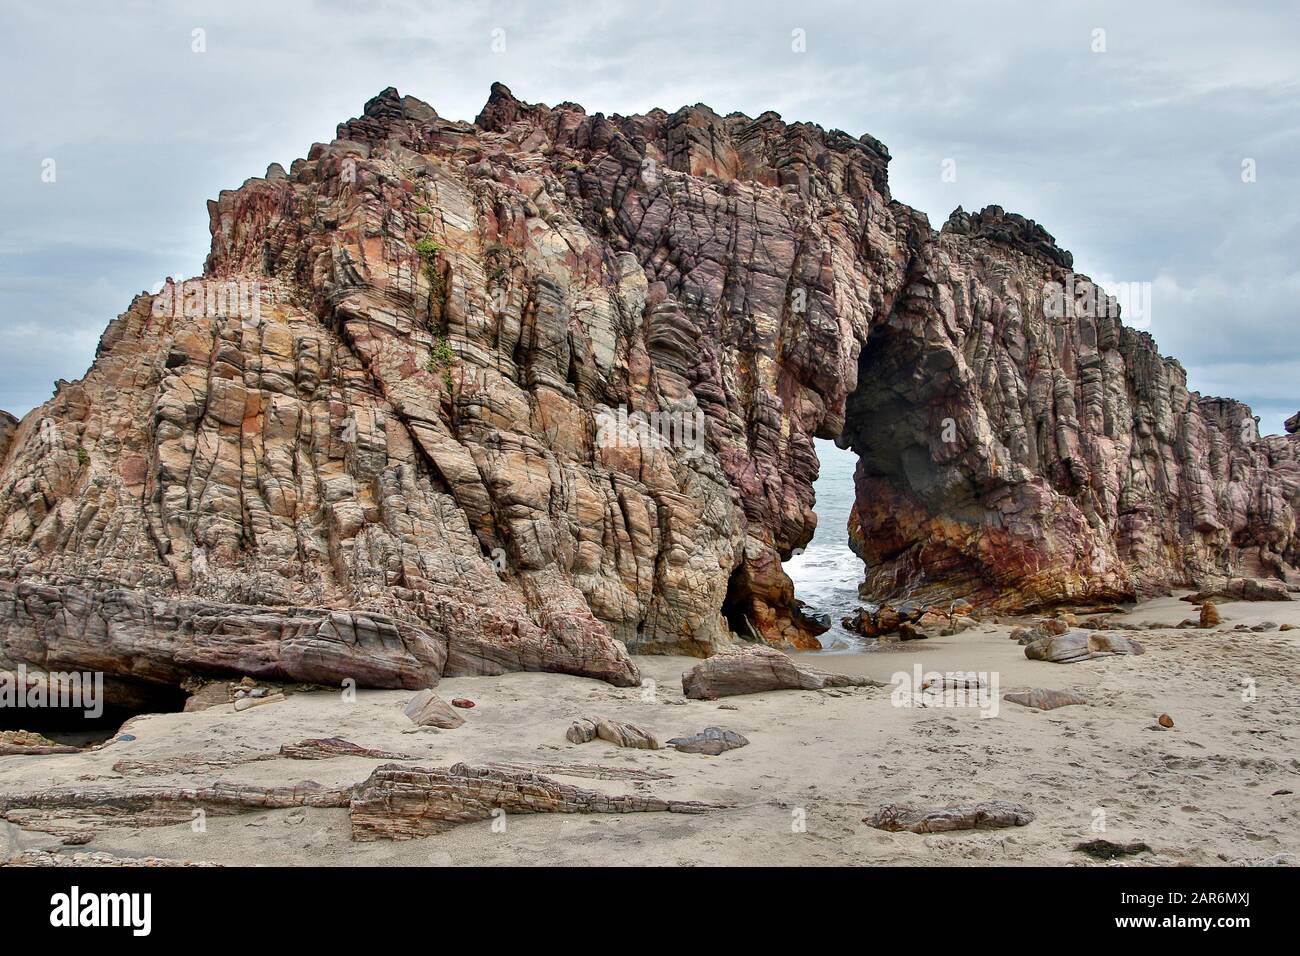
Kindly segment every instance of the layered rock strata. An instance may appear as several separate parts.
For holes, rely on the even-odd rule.
[[[720,805],[691,801],[668,800],[646,793],[612,795],[562,784],[540,774],[471,766],[461,763],[448,768],[405,768],[394,765],[381,766],[353,790],[349,808],[353,839],[362,843],[384,839],[407,840],[442,833],[462,824],[511,814],[552,813],[606,814],[640,812],[702,813],[724,808]]]
[[[781,562],[814,535],[815,437],[832,438],[859,454],[852,539],[867,568],[867,597],[1016,607],[1122,597],[1228,574],[1284,578],[1294,573],[1298,437],[1258,437],[1246,406],[1189,392],[1182,368],[1118,316],[1041,226],[995,207],[954,215],[939,231],[888,192],[888,151],[876,140],[764,115],[718,115],[703,105],[626,117],[524,103],[498,84],[475,123],[445,121],[429,105],[387,89],[287,171],[278,166],[209,202],[212,243],[203,279],[141,296],[106,329],[91,369],[17,424],[0,416],[0,666],[100,667],[124,684],[172,683],[185,674],[239,674],[389,687],[427,686],[440,675],[547,669],[636,684],[628,651],[710,654],[740,637],[811,647],[816,626],[800,614]]]

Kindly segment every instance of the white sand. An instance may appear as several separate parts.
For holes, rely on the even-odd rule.
[[[1283,853],[1300,862],[1299,796],[1271,794],[1300,788],[1300,632],[1226,633],[1194,630],[1137,632],[1147,654],[1066,665],[1028,661],[1005,625],[859,654],[799,655],[823,669],[888,679],[919,662],[925,670],[996,671],[1000,694],[1022,686],[1082,689],[1092,702],[1043,714],[1001,700],[996,718],[981,718],[978,709],[896,708],[888,687],[827,693],[786,691],[707,702],[683,701],[679,679],[691,658],[638,658],[643,675],[658,682],[656,698],[578,678],[537,674],[444,680],[438,693],[477,701],[458,730],[413,732],[400,711],[410,692],[361,692],[353,704],[332,693],[301,694],[241,713],[219,710],[142,718],[128,728],[138,739],[78,755],[0,758],[0,788],[9,793],[49,787],[203,786],[218,780],[278,786],[310,779],[329,786],[357,783],[380,761],[352,757],[308,762],[278,758],[209,772],[125,778],[110,769],[117,760],[266,752],[302,738],[340,736],[359,744],[420,755],[422,763],[595,763],[660,770],[674,778],[646,783],[557,777],[565,783],[613,792],[647,789],[663,796],[734,804],[734,809],[698,816],[671,814],[511,816],[503,833],[484,822],[412,842],[352,843],[346,810],[274,811],[208,819],[205,834],[188,826],[100,829],[85,850],[249,864],[667,864],[1098,864],[1071,848],[1093,838],[1147,842],[1155,851],[1129,863],[1256,863]],[[1038,817],[1027,828],[924,836],[871,830],[860,819],[883,804],[940,805],[997,798],[1024,802]],[[668,739],[714,725],[744,733],[752,745],[716,757],[619,749],[602,741],[573,746],[563,737],[570,720],[584,714],[634,722]],[[1300,625],[1300,603],[1220,605],[1225,627],[1265,620]],[[0,822],[0,857],[26,847],[58,847],[58,838]],[[1129,620],[1175,623],[1196,611],[1171,597],[1139,606]],[[1162,711],[1176,720],[1170,731],[1150,730]],[[1254,680],[1256,700],[1243,701],[1243,681]],[[1105,833],[1093,828],[1104,810]]]

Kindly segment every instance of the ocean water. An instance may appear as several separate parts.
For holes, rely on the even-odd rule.
[[[830,440],[816,440],[816,449],[821,465],[819,477],[814,486],[818,522],[816,534],[804,551],[784,563],[784,568],[794,583],[796,596],[807,604],[810,612],[830,614],[833,628],[819,637],[827,650],[861,651],[866,643],[862,638],[843,629],[839,621],[860,606],[857,587],[864,577],[863,563],[850,549],[848,543],[848,521],[854,498],[853,475],[857,459],[851,451],[838,449]]]

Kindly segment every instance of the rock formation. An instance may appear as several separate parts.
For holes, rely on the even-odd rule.
[[[1140,655],[1146,651],[1138,642],[1121,635],[1103,632],[1080,630],[1070,630],[1063,634],[1044,637],[1025,645],[1025,655],[1027,659],[1061,663],[1074,663],[1119,655]]]
[[[1088,704],[1088,698],[1077,691],[1040,688],[1030,688],[1024,691],[1013,692],[1003,695],[1004,700],[1034,709],[1048,711],[1067,706]]]
[[[1183,596],[1181,600],[1197,604],[1208,602],[1251,601],[1288,601],[1293,600],[1287,585],[1283,581],[1245,578],[1228,578],[1212,587]]]
[[[420,688],[445,675],[551,670],[637,684],[628,651],[710,654],[739,636],[812,647],[817,624],[801,615],[780,562],[813,537],[814,437],[833,438],[859,455],[852,535],[873,598],[1016,607],[1123,596],[1230,573],[1285,577],[1296,563],[1297,437],[1258,437],[1246,406],[1188,392],[1182,368],[1117,316],[1041,226],[998,208],[954,213],[942,230],[890,196],[884,145],[769,114],[719,116],[703,105],[625,117],[523,103],[498,83],[475,123],[445,121],[427,104],[387,89],[287,171],[278,166],[209,202],[212,242],[203,278],[139,297],[106,329],[91,369],[17,424],[0,417],[0,666],[100,667],[123,689],[174,684],[190,673]]]
[[[36,733],[9,730],[11,731],[0,731],[0,756],[21,755],[42,755],[80,753],[80,747],[59,744]]]
[[[688,699],[705,700],[777,690],[820,690],[826,688],[880,686],[877,682],[861,677],[827,673],[813,668],[801,666],[785,654],[772,648],[758,645],[744,645],[727,649],[694,666],[681,676],[684,694]]]
[[[1207,600],[1200,606],[1200,610],[1198,622],[1199,628],[1206,629],[1217,627],[1221,622],[1221,617],[1216,607],[1213,602]]]
[[[353,790],[349,808],[353,839],[362,843],[382,839],[407,840],[445,832],[459,825],[506,814],[557,813],[614,813],[647,812],[701,813],[723,808],[718,804],[663,799],[651,794],[612,795],[565,785],[538,774],[468,766],[462,763],[448,768],[406,768],[393,765],[381,766]]]
[[[0,409],[0,465],[3,465],[13,434],[16,430],[19,423],[12,415]]]
[[[572,722],[566,733],[566,737],[570,742],[580,744],[600,739],[620,747],[657,750],[663,747],[656,735],[636,725],[601,717],[583,717]]]
[[[877,829],[896,832],[931,833],[971,829],[994,829],[1027,825],[1035,820],[1035,814],[1023,805],[1012,801],[993,800],[935,809],[922,809],[901,805],[888,805],[862,821]]]
[[[83,832],[101,826],[154,827],[192,821],[196,809],[216,816],[297,807],[338,808],[349,806],[353,788],[328,788],[309,782],[293,787],[267,787],[219,782],[210,786],[195,788],[160,787],[120,790],[97,788],[50,788],[27,793],[0,792],[0,818],[24,828],[63,835]]]
[[[668,741],[668,745],[680,752],[717,756],[727,751],[750,745],[749,740],[737,732],[716,727],[707,727],[701,732],[685,737],[673,738]]]
[[[432,727],[442,729],[453,729],[464,724],[466,720],[453,707],[431,690],[427,689],[421,691],[406,704],[403,713],[410,721],[420,727]]]

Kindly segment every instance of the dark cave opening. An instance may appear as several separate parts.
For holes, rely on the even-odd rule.
[[[0,709],[0,730],[36,733],[58,744],[82,747],[104,742],[114,737],[128,720],[141,715],[181,712],[190,695],[178,686],[132,684],[127,692],[105,682],[95,691],[93,680],[88,679],[84,690],[79,689],[79,683],[69,681],[39,695],[29,683],[26,694],[21,693],[21,684],[6,686]]]
[[[753,601],[744,564],[742,564],[731,574],[721,610],[730,631],[744,639],[752,641],[761,639],[750,617]]]
[[[925,484],[925,472],[931,460],[927,446],[932,404],[943,393],[938,356],[946,353],[933,352],[923,356],[922,343],[913,336],[887,325],[873,328],[859,356],[857,387],[846,401],[844,429],[838,444],[852,449],[859,461],[864,475],[899,482]]]

